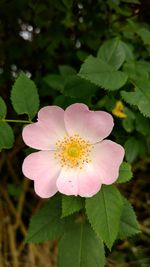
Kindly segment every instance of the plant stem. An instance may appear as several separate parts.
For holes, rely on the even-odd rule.
[[[17,123],[32,123],[32,121],[30,120],[20,120],[6,119],[2,119],[1,121],[5,122],[9,122],[12,123],[10,122]]]

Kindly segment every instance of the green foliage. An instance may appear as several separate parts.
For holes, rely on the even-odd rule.
[[[141,99],[138,104],[137,103],[139,109],[143,114],[145,116],[150,117],[150,94],[149,90],[150,86],[150,81],[145,79],[141,80],[137,80],[135,83],[136,87],[140,90],[141,98]]]
[[[133,79],[131,80],[136,80],[140,78],[147,79],[149,78],[149,74],[147,68],[148,67],[146,67],[138,61],[133,60],[129,60],[129,61],[125,63],[123,68],[124,72],[126,72],[128,74],[129,78]]]
[[[135,105],[135,106],[140,102],[141,96],[140,91],[136,89],[135,92],[131,92],[121,91],[121,95],[124,101],[131,105]]]
[[[44,81],[53,89],[58,91],[62,93],[64,92],[64,88],[66,84],[67,87],[68,81],[68,77],[71,82],[73,78],[73,82],[75,82],[77,78],[80,81],[78,77],[76,77],[76,70],[70,66],[65,65],[61,65],[60,64],[59,69],[60,74],[48,74],[45,78],[44,76]],[[65,91],[65,95],[67,95],[67,88]],[[75,87],[74,83],[70,85]],[[76,96],[78,92],[79,91],[77,91]],[[69,91],[68,94],[69,96]],[[72,91],[72,88],[71,89]]]
[[[119,176],[117,180],[117,183],[123,183],[129,181],[131,178],[132,180],[133,173],[132,175],[131,166],[129,163],[125,162],[123,162],[120,167],[119,174]]]
[[[127,117],[122,121],[122,125],[126,132],[130,133],[134,131],[135,127],[135,116],[134,112],[129,109],[130,108],[125,107],[124,110],[125,113]]]
[[[133,105],[137,106],[140,112],[145,116],[150,117],[150,94],[148,88],[150,88],[150,81],[147,79],[140,79],[135,81],[135,91],[133,92],[128,92],[122,91],[121,94],[124,100],[131,105]]]
[[[59,243],[59,253],[58,258],[60,267],[71,267],[69,266],[76,267],[104,267],[105,265],[105,254],[103,244],[101,240],[97,238],[96,234],[94,232],[88,224],[77,224],[73,226],[72,227],[72,228],[67,231],[62,238]]]
[[[68,77],[68,80],[65,85],[64,90],[64,94],[67,96],[73,97],[74,98],[90,96],[94,95],[98,88],[97,86],[86,80],[82,79],[76,75]]]
[[[70,105],[78,101],[77,97],[76,99],[68,97],[63,95],[60,95],[55,98],[54,104],[59,106],[65,109],[66,108]]]
[[[118,234],[118,238],[123,239],[127,238],[128,237],[139,233],[140,232],[138,223],[136,217],[136,216],[130,203],[124,197],[123,199],[123,208],[121,217],[119,230]]]
[[[150,119],[143,117],[143,115],[139,113],[136,114],[136,119],[135,121],[136,125],[136,129],[137,131],[145,136],[148,136],[150,132]]]
[[[144,44],[146,45],[150,45],[150,30],[149,30],[145,28],[139,28],[136,32],[141,38]]]
[[[120,88],[126,83],[127,79],[127,74],[120,71],[118,71],[112,66],[111,66],[107,63],[99,58],[96,58],[92,56],[89,56],[85,61],[81,67],[79,74],[79,76],[83,78],[88,80],[96,85],[101,87],[105,89],[112,90],[116,90]]]
[[[53,240],[58,238],[63,234],[64,230],[64,222],[61,218],[60,220],[61,214],[61,200],[59,197],[55,197],[47,201],[47,202],[44,207],[43,207],[36,212],[33,216],[30,222],[28,233],[26,238],[26,242],[37,243],[39,243],[48,240]]]
[[[67,65],[60,65],[59,68],[60,75],[67,77],[66,76],[68,77],[68,75],[75,75],[76,74],[76,70],[72,67]]]
[[[14,142],[14,135],[13,131],[11,127],[8,123],[4,122],[0,122],[0,152],[3,149],[9,149],[13,146]]]
[[[125,56],[125,60],[130,61],[128,60],[133,60],[134,59],[134,55],[132,46],[131,45],[124,42],[120,40],[122,46],[124,50]]]
[[[103,43],[99,50],[98,51],[98,57],[102,59],[104,61],[108,63],[108,64],[113,66],[116,70],[120,68],[123,63],[125,59],[125,53],[123,45],[122,47],[122,42],[118,39],[120,38],[113,38],[115,39],[111,39]]]
[[[131,163],[136,159],[139,153],[139,143],[137,139],[133,137],[130,137],[125,143],[125,156],[127,161]]]
[[[110,250],[117,236],[119,228],[120,218],[122,211],[123,204],[121,196],[118,190],[113,186],[105,186],[103,185],[100,191],[94,197],[87,199],[86,200],[86,210],[89,221],[92,227],[95,231],[99,237],[99,238],[103,240]]]
[[[90,82],[83,79],[76,75],[76,73],[74,69],[69,66],[59,66],[59,68],[60,74],[50,74],[45,77],[44,80],[50,87],[62,93],[66,96],[68,97],[77,98],[81,97],[82,98],[88,96],[94,95],[98,87]]]
[[[143,67],[143,69],[149,73],[150,73],[150,62],[145,60],[139,60],[138,63],[139,67],[140,65],[142,70]]]
[[[138,139],[139,149],[139,153],[138,157],[142,159],[145,155],[147,153],[148,147],[149,146],[146,141],[144,137],[143,139],[143,136],[139,136]]]
[[[3,99],[2,98],[1,96],[0,98],[0,119],[2,119],[6,117],[7,112],[7,108],[5,103]]]
[[[61,92],[63,92],[64,88],[65,81],[63,77],[58,74],[50,74],[48,75],[44,78],[44,80],[51,88],[52,88]]]
[[[79,197],[71,196],[65,196],[65,194],[62,198],[62,217],[63,217],[73,214],[73,213],[78,211],[82,209],[84,206],[83,199]]]
[[[12,104],[15,110],[18,114],[27,114],[29,117],[29,119],[32,119],[36,114],[38,110],[39,106],[39,98],[38,94],[37,89],[33,81],[32,81],[23,73],[21,73],[15,82],[11,92],[11,98]]]
[[[130,118],[129,117],[125,118],[122,122],[122,124],[124,128],[126,131],[126,132],[130,132],[128,133],[133,132],[134,128],[133,120]]]

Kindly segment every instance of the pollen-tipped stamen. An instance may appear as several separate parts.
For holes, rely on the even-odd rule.
[[[62,167],[66,166],[72,168],[78,168],[82,169],[83,165],[86,163],[87,163],[91,162],[90,155],[91,150],[93,146],[87,141],[82,138],[77,134],[70,136],[65,136],[63,140],[58,140],[56,144],[56,147],[55,158],[58,159]]]

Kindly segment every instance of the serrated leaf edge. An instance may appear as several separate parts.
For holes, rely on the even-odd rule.
[[[137,217],[132,205],[131,204],[125,197],[121,195],[122,197],[123,203],[125,203],[127,201],[129,204],[134,214],[138,225],[139,231],[137,233],[133,233],[126,236],[126,238],[128,238],[132,236],[134,236],[141,233],[140,226],[138,222]],[[126,239],[124,237],[122,238],[119,237],[118,239],[122,240]],[[120,221],[121,223],[121,220]]]
[[[77,212],[83,209],[84,207],[84,206],[79,208],[75,210],[74,210],[68,214],[63,215],[63,199],[62,197],[62,201],[61,214],[62,214],[60,218],[62,219],[71,215],[72,215]]]
[[[114,243],[117,239],[117,235],[118,234],[117,232],[116,237],[112,243],[110,247],[102,238],[98,233],[96,230],[95,228],[94,230],[95,225],[94,224],[92,225],[90,221],[89,217],[87,213],[87,207],[86,209],[87,203],[87,201],[85,201],[85,212],[88,219],[88,221],[91,226],[91,227],[96,234],[99,239],[104,243],[105,243],[105,244],[111,252],[111,249]],[[120,196],[122,200],[122,196],[120,192],[119,193],[119,189],[118,192],[120,195]],[[121,218],[121,213],[120,215],[120,220]],[[119,225],[118,227],[118,232],[119,230]],[[123,208],[123,205],[122,206]]]
[[[131,176],[130,178],[122,182],[122,181],[120,182],[118,181],[119,175],[116,181],[116,184],[122,184],[128,182],[133,179],[134,175],[133,177],[132,167],[131,169],[131,164],[128,163],[129,162],[124,161],[124,163],[126,163],[130,166],[130,170],[132,175]]]

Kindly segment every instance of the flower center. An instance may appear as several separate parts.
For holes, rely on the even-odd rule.
[[[68,154],[70,157],[74,157],[75,158],[79,157],[80,152],[80,148],[77,144],[73,144],[72,146],[72,143],[68,149]]]
[[[91,150],[93,146],[87,141],[82,138],[77,134],[70,136],[63,137],[65,138],[62,140],[58,140],[57,144],[56,142],[56,147],[55,158],[59,160],[63,168],[65,166],[73,168],[78,167],[81,169],[85,163],[87,163],[91,162],[90,155]]]

